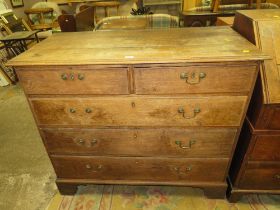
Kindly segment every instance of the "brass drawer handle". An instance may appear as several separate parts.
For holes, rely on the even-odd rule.
[[[88,142],[83,139],[78,139],[77,143],[80,145],[88,147],[92,147],[96,145],[97,144],[97,140],[95,139],[94,139],[91,141],[87,143]]]
[[[68,79],[68,75],[66,73],[62,73],[64,74],[61,74],[61,79],[63,80],[67,80]],[[69,79],[73,81],[75,79],[75,75],[76,74],[72,73],[69,75]],[[79,73],[78,75],[78,79],[80,80],[84,80],[85,76],[84,75]]]
[[[178,113],[182,114],[185,119],[190,119],[196,117],[197,114],[201,112],[201,109],[199,108],[198,107],[193,110],[193,114],[189,116],[187,116],[183,107],[179,107],[178,109]]]
[[[177,145],[182,149],[191,149],[192,145],[196,143],[196,141],[194,140],[190,140],[188,145],[187,146],[183,145],[181,141],[177,140],[175,142],[176,146]]]
[[[92,110],[90,108],[86,108],[85,111],[87,113],[92,113]]]
[[[89,164],[86,164],[85,168],[86,166],[86,170],[87,169],[93,172],[97,172],[101,170],[103,167],[102,165],[93,166]]]
[[[97,140],[95,139],[94,138],[91,142],[91,146],[95,146],[93,145],[97,144]]]
[[[69,109],[70,113],[76,113],[76,110],[73,108],[71,108]]]
[[[79,73],[78,76],[79,81],[80,80],[84,80],[85,76],[84,75]]]
[[[84,145],[85,143],[86,142],[82,139],[79,139],[78,142],[80,145]]]
[[[192,165],[188,166],[185,168],[184,167],[184,171],[183,169],[182,171],[180,167],[174,167],[174,170],[179,174],[185,174],[191,171],[192,170],[192,166],[190,166]]]
[[[280,174],[276,174],[274,177],[275,179],[280,180]]]
[[[64,74],[61,74],[61,79],[63,80],[67,80],[68,78],[68,77],[66,73],[62,73]]]
[[[185,82],[191,85],[194,85],[200,83],[201,79],[205,78],[206,77],[206,73],[202,72],[199,73],[193,72],[189,75],[189,73],[185,72],[184,72],[180,74],[180,79],[183,79],[187,81]]]

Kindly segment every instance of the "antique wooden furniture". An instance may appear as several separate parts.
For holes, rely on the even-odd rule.
[[[249,11],[239,11],[236,16],[233,28],[253,43],[265,53],[271,56],[274,59],[265,61],[261,68],[254,92],[247,115],[247,119],[243,127],[230,171],[230,187],[228,195],[230,201],[237,201],[243,194],[252,193],[280,193],[280,78],[279,74],[280,70],[280,42],[279,38],[280,28],[280,10],[262,10],[256,11],[253,10]]]
[[[12,12],[6,12],[8,13],[1,14],[0,17],[1,23],[1,27],[5,30],[7,34],[11,34],[18,31],[31,31],[31,29],[27,23],[26,23],[24,19],[19,18]]]
[[[58,17],[58,22],[62,32],[66,32],[83,31],[91,31],[93,30],[95,25],[94,22],[94,8],[90,6],[86,8],[74,15],[72,14],[63,14]]]
[[[10,65],[15,67],[29,102],[45,145],[57,175],[57,185],[62,194],[74,194],[78,185],[97,184],[183,185],[203,188],[206,195],[210,197],[224,197],[227,188],[226,179],[237,137],[244,119],[260,64],[265,57],[257,48],[229,27],[219,27],[215,28],[203,28],[156,30],[142,30],[104,31],[56,34],[10,61]]]
[[[51,29],[54,25],[54,23],[53,8],[31,8],[24,10],[24,11],[27,17],[29,25],[31,26],[32,30],[46,30]],[[34,17],[36,16],[36,18],[37,22],[34,21]],[[51,17],[47,20],[46,21],[46,17],[50,16],[48,17]]]
[[[192,11],[183,11],[181,14],[181,19],[182,19],[184,23],[184,27],[195,27],[208,26],[212,26],[216,25],[217,18],[220,17],[232,17],[236,14],[232,11],[224,12],[218,12],[214,13],[209,11],[198,12]]]

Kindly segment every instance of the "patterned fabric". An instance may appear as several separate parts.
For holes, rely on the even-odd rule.
[[[153,14],[151,15],[146,15],[128,16],[115,16],[104,18],[100,21],[97,24],[94,30],[98,30],[102,26],[104,22],[108,22],[113,20],[128,19],[146,19],[148,23],[148,28],[158,29],[159,28],[174,28],[179,27],[179,18],[175,16],[173,16],[166,14]]]
[[[250,8],[248,4],[234,4],[230,5],[220,5],[219,7],[219,11],[226,11],[247,9],[255,9],[256,8],[256,4],[254,4],[253,3],[252,8]],[[187,11],[194,11],[199,12],[210,11],[211,9],[211,7],[209,6],[204,6],[200,7],[196,7],[189,10]],[[261,5],[261,9],[275,9],[279,8],[276,4],[268,3],[262,3]]]
[[[184,187],[177,187],[167,186],[163,187],[157,186],[145,186],[105,185],[94,185],[92,186],[88,186],[80,187],[76,195],[74,196],[62,196],[58,193],[51,202],[47,210],[280,210],[280,196],[274,195],[254,195],[244,196],[240,202],[233,204],[229,203],[224,199],[208,199],[204,197],[203,192],[199,189]]]

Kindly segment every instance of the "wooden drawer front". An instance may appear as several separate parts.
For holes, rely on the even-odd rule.
[[[271,119],[268,126],[269,129],[280,130],[280,106],[276,106],[278,107],[274,107],[273,112],[271,116]]]
[[[253,189],[280,189],[280,163],[278,162],[249,162],[241,179],[240,183],[240,187],[244,188]]]
[[[135,68],[135,78],[136,94],[169,94],[176,93],[180,94],[189,93],[217,93],[240,92],[249,92],[256,75],[256,66],[201,66],[179,67],[165,67]]]
[[[52,160],[58,178],[68,178],[108,180],[133,180],[170,181],[183,180],[192,182],[193,181],[224,181],[226,169],[228,163],[228,159],[224,159],[220,160],[216,159],[185,159],[163,158],[165,159],[157,158],[131,158],[121,157],[117,158],[111,157],[96,157],[54,156]]]
[[[65,68],[66,69],[57,69],[40,71],[38,70],[23,70],[17,72],[20,78],[21,83],[23,86],[27,94],[129,94],[127,72],[127,68],[121,68],[103,69],[79,70],[78,66],[77,69],[73,68],[73,70]]]
[[[248,117],[250,120],[250,121],[255,129],[280,130],[280,106],[278,105],[262,105],[260,112],[259,114],[259,110],[258,108],[256,112],[250,112]],[[255,104],[253,103],[251,103],[249,111],[251,111],[251,109],[255,109]]]
[[[49,153],[56,154],[104,155],[138,156],[161,156],[170,157],[174,156],[189,157],[218,157],[225,158],[229,157],[236,132],[236,129],[85,129],[72,131],[69,129],[56,130],[58,129],[44,129],[42,131],[47,148]]]
[[[266,160],[271,161],[276,160],[280,161],[280,136],[278,135],[260,135],[256,137],[256,142],[252,152],[251,151],[250,159],[255,160]]]
[[[247,98],[246,96],[212,96],[210,97],[195,97],[191,98],[183,97],[170,98],[164,97],[107,97],[85,98],[34,98],[30,100],[35,112],[38,124],[43,125],[65,125],[106,126],[220,126],[239,126],[242,118]]]

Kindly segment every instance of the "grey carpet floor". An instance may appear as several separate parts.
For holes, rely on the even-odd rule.
[[[0,87],[0,210],[44,210],[57,190],[54,183],[55,177],[54,172],[43,145],[27,102],[20,86],[16,85],[17,86]]]

